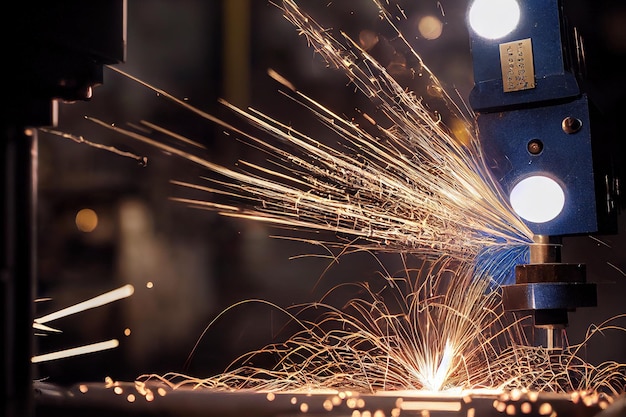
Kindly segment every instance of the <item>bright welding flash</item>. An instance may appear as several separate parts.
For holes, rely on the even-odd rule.
[[[517,0],[475,0],[470,7],[468,16],[470,27],[480,36],[487,39],[498,39],[503,37],[510,33],[516,28],[520,18],[520,8]]]
[[[560,185],[553,179],[543,176],[532,176],[524,179],[515,185],[510,194],[510,201],[514,210],[519,216],[528,221],[536,223],[544,223],[554,219],[561,213],[565,203],[565,197],[564,192]]]

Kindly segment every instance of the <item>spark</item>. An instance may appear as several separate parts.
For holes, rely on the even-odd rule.
[[[49,353],[40,355],[33,356],[31,359],[31,363],[39,363],[81,355],[115,348],[119,346],[119,341],[115,338],[110,340],[91,344]]]
[[[58,329],[53,328],[49,326],[35,322],[33,324],[33,329],[48,332],[61,333],[62,331]]]
[[[275,224],[290,224],[301,229],[324,230],[360,238],[382,251],[405,251],[434,256],[446,254],[461,258],[470,258],[486,248],[504,248],[527,247],[532,234],[503,201],[493,180],[485,181],[490,174],[482,162],[471,159],[481,155],[462,146],[425,112],[420,101],[415,99],[413,105],[423,125],[404,120],[405,131],[379,128],[386,138],[377,137],[297,91],[293,99],[310,111],[345,143],[357,150],[356,156],[348,153],[349,148],[334,149],[256,110],[244,111],[224,102],[225,106],[264,132],[270,133],[282,144],[296,149],[290,152],[215,118],[118,69],[113,69],[157,93],[246,138],[253,145],[273,156],[273,170],[240,160],[241,172],[217,165],[199,156],[160,142],[145,135],[115,126],[94,118],[87,118],[100,125],[198,164],[231,181],[221,181],[205,177],[219,187],[206,187],[213,195],[238,198],[240,202],[248,203],[246,207],[229,208],[220,204],[197,200],[195,205],[213,208],[225,215],[253,219]],[[401,118],[399,109],[389,109],[389,113]],[[397,94],[408,95],[402,89]],[[189,188],[202,189],[194,185]]]
[[[626,276],[626,272],[618,267],[612,263],[611,262],[607,262],[608,265],[620,273],[621,275]]]
[[[119,288],[104,293],[84,301],[56,311],[38,318],[34,319],[32,327],[37,330],[53,333],[62,333],[62,331],[48,326],[44,324],[49,322],[107,304],[119,300],[129,297],[134,293],[134,288],[130,283]],[[34,355],[31,359],[31,363],[38,363],[61,359],[115,348],[119,346],[119,342],[116,338],[111,340],[90,344],[39,355]],[[130,334],[129,328],[126,337]]]
[[[595,241],[600,245],[602,245],[608,248],[611,248],[611,246],[607,243],[596,237],[591,235],[589,235],[590,238]]]
[[[404,276],[387,277],[387,285],[380,289],[364,283],[343,284],[352,285],[360,291],[358,297],[349,299],[342,308],[322,302],[290,307],[289,311],[274,305],[302,328],[285,339],[244,354],[232,361],[224,372],[205,378],[200,378],[174,372],[163,375],[148,374],[138,377],[139,382],[160,381],[175,389],[187,387],[221,390],[250,390],[276,392],[306,392],[324,389],[349,390],[366,393],[430,392],[457,393],[467,390],[490,390],[500,392],[552,392],[556,393],[603,392],[619,397],[626,389],[626,365],[609,361],[595,366],[582,359],[580,353],[592,337],[610,331],[626,331],[615,322],[626,317],[622,315],[611,319],[590,330],[582,343],[566,347],[562,352],[527,345],[520,322],[509,322],[503,311],[499,292],[491,288],[484,279],[475,279],[469,265],[441,259],[435,263],[428,262],[416,269],[407,269]],[[207,326],[201,337],[208,335],[211,327],[219,320],[225,320],[228,310],[245,305],[248,301],[233,306],[223,312]],[[271,358],[272,367],[258,367],[253,364]],[[315,313],[313,320],[306,319],[306,313]]]
[[[198,142],[192,141],[185,137],[181,135],[176,134],[176,133],[160,127],[159,126],[146,121],[141,121],[142,124],[149,128],[154,130],[159,131],[175,138],[185,143],[190,144],[194,146],[202,149],[206,149],[206,147]]]
[[[146,166],[148,159],[144,156],[140,156],[130,152],[120,150],[112,146],[109,146],[93,142],[88,140],[82,136],[75,135],[57,130],[43,127],[40,127],[39,130],[46,133],[56,136],[71,140],[77,143],[85,144],[98,149],[102,149],[121,156],[130,158],[136,160],[141,166]]]
[[[447,380],[446,376],[450,369],[453,357],[454,351],[449,339],[447,339],[443,351],[441,360],[434,373],[424,378],[424,385],[427,389],[433,391],[439,391],[446,381]],[[438,359],[437,357],[434,358]]]
[[[485,163],[471,123],[404,38],[400,37],[429,87],[451,112],[457,136],[428,107],[424,98],[401,86],[379,62],[342,32],[343,43],[301,11],[295,2],[285,0],[279,7],[284,15],[330,65],[344,71],[352,83],[377,106],[381,119],[372,124],[372,115],[362,112],[364,119],[375,128],[373,132],[341,116],[296,89],[294,85],[271,69],[268,74],[289,90],[283,94],[315,116],[344,145],[332,147],[255,109],[242,110],[224,101],[220,103],[258,130],[250,133],[201,110],[163,90],[114,67],[109,68],[207,120],[222,127],[268,155],[269,168],[241,160],[237,170],[215,164],[199,155],[168,145],[141,132],[125,129],[92,117],[87,118],[102,126],[193,162],[228,180],[204,177],[215,186],[203,188],[213,197],[239,200],[237,205],[178,198],[173,199],[201,208],[218,211],[225,215],[315,231],[323,230],[359,239],[366,245],[380,251],[409,252],[428,257],[446,255],[471,261],[483,252],[491,259],[505,260],[512,252],[524,250],[532,240],[532,233],[508,205]],[[141,122],[170,138],[180,139],[181,135],[158,127],[155,123]],[[375,1],[388,23],[397,30],[390,16],[381,4]],[[203,186],[177,181],[178,186],[198,189]],[[274,141],[262,138],[265,133],[271,135]]]
[[[243,355],[235,360],[223,374],[204,379],[186,378],[174,373],[162,377],[179,387],[185,385],[209,388],[220,388],[288,390],[320,387],[375,392],[392,390],[421,389],[432,391],[459,389],[469,386],[492,386],[505,383],[499,375],[485,373],[484,364],[496,359],[503,346],[507,346],[519,336],[505,327],[497,293],[489,290],[485,279],[474,280],[469,265],[457,265],[456,261],[442,259],[415,269],[406,269],[406,276],[389,277],[382,289],[364,283],[344,284],[352,285],[360,291],[359,296],[348,300],[342,309],[323,302],[291,307],[297,311],[288,314],[303,328],[285,340]],[[276,357],[276,366],[270,369],[255,368],[251,364],[265,357]],[[311,322],[301,317],[308,312],[317,314]],[[147,375],[145,379],[153,379],[155,375]]]
[[[618,325],[618,321],[626,318],[625,314],[621,314],[606,320],[602,324],[590,326],[583,341],[575,345],[567,346],[561,351],[553,351],[543,348],[524,345],[513,346],[507,349],[491,363],[492,369],[509,379],[504,385],[512,389],[526,389],[530,387],[538,391],[559,392],[607,392],[614,396],[618,396],[626,392],[626,364],[608,361],[595,365],[585,361],[581,353],[592,338],[605,334],[610,331],[617,332],[626,332],[626,328]]]
[[[269,69],[268,71],[268,75],[272,78],[286,87],[293,91],[296,91],[296,87],[288,80],[273,69]]]
[[[132,285],[128,284],[121,287],[84,301],[35,319],[34,318],[34,323],[39,325],[90,309],[101,306],[131,296],[134,292],[134,288]]]

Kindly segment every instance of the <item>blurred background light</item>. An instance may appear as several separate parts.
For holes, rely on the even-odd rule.
[[[423,17],[419,19],[418,26],[419,33],[426,39],[430,40],[434,40],[440,37],[443,31],[443,23],[438,17],[428,15]]]
[[[98,215],[93,209],[85,208],[80,210],[79,210],[75,217],[75,222],[78,229],[83,232],[88,233],[93,232],[96,228],[98,224]]]

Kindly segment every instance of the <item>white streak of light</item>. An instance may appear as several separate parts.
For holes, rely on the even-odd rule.
[[[44,362],[74,356],[101,351],[119,346],[119,341],[115,338],[110,340],[68,349],[35,356],[32,357],[31,362],[36,363]]]
[[[623,275],[626,276],[626,272],[625,272],[621,269],[615,265],[609,262],[607,262],[607,264],[616,270]]]
[[[33,323],[33,328],[37,330],[45,331],[50,332],[62,333],[62,331],[45,325],[38,323]]]
[[[447,378],[450,372],[450,368],[453,360],[454,350],[449,340],[447,340],[445,346],[442,359],[440,364],[435,374],[432,382],[435,390],[440,390]]]
[[[36,323],[46,323],[56,319],[80,312],[89,309],[104,305],[123,298],[131,296],[134,292],[134,287],[128,283],[127,285],[100,295],[96,297],[71,306],[36,319],[33,321]]]
[[[270,68],[267,72],[269,76],[286,87],[293,91],[297,91],[294,85],[281,75],[274,70]]]

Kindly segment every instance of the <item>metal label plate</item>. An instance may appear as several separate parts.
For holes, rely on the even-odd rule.
[[[502,69],[503,89],[504,93],[530,89],[535,88],[535,80],[532,46],[531,38],[499,44],[501,71]]]

